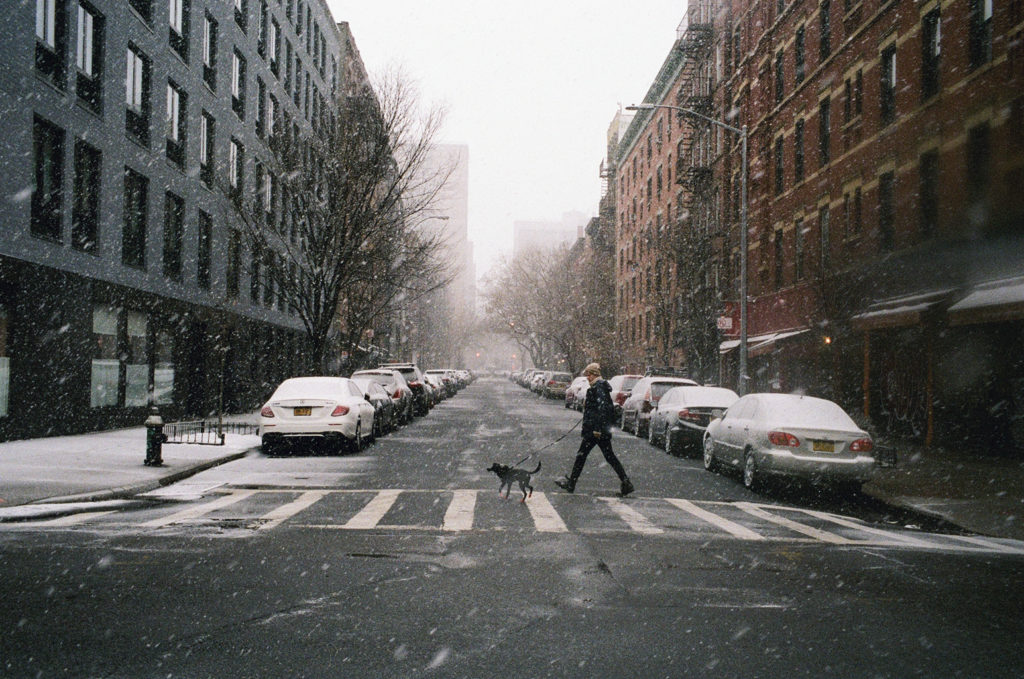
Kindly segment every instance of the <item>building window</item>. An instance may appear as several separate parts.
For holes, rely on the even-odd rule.
[[[229,147],[229,185],[232,196],[236,201],[241,199],[242,188],[244,181],[243,173],[244,167],[244,146],[237,140],[232,137]]]
[[[79,1],[77,8],[76,80],[76,93],[79,99],[94,111],[99,112],[101,105],[102,79],[102,69],[103,19],[91,6]]]
[[[261,270],[263,259],[263,254],[261,249],[258,244],[254,244],[251,252],[250,275],[250,287],[249,294],[251,303],[258,304],[260,300],[261,280]]]
[[[181,281],[184,220],[184,200],[168,191],[165,197],[163,254],[163,276],[177,281]]]
[[[229,236],[229,240],[226,267],[226,291],[228,298],[235,299],[239,296],[240,282],[241,254],[241,233],[236,229],[231,229]]]
[[[802,182],[804,178],[804,119],[796,120],[794,136],[794,147],[795,151],[794,166],[794,183]]]
[[[781,229],[774,231],[773,247],[774,245],[774,285],[775,289],[780,289],[784,284],[784,259],[783,236],[783,231]]]
[[[62,210],[64,151],[64,130],[43,119],[35,116],[33,128],[34,175],[35,180],[31,210],[31,231],[33,235],[57,242],[61,242],[62,232]]]
[[[267,0],[259,0],[259,18],[257,44],[257,54],[266,61],[267,49],[267,39],[269,14],[267,4]]]
[[[795,83],[798,85],[804,81],[806,65],[805,50],[805,37],[806,27],[803,25],[797,28],[795,39]]]
[[[783,136],[779,136],[775,141],[774,160],[775,195],[780,195],[784,189],[784,171]]]
[[[218,23],[207,13],[204,18],[203,47],[203,79],[212,91],[216,89],[216,65],[217,45]]]
[[[831,144],[830,135],[830,98],[825,98],[819,102],[819,160],[822,167],[826,166],[830,161],[830,148]]]
[[[932,149],[921,155],[919,165],[920,232],[925,238],[934,234],[938,227],[939,205],[939,155],[937,149]]]
[[[199,288],[209,290],[211,286],[211,273],[213,226],[211,216],[199,210],[198,217],[197,269],[197,283]]]
[[[188,41],[190,18],[190,11],[189,0],[168,0],[169,6],[169,43],[173,51],[179,55],[184,61],[188,61]]]
[[[92,320],[93,350],[91,369],[90,404],[92,408],[107,406],[116,406],[119,402],[120,360],[121,353],[118,343],[119,309],[105,306],[98,306],[94,308]]]
[[[784,68],[783,51],[778,51],[775,56],[775,89],[774,91],[776,104],[780,103],[783,99],[784,95]]]
[[[896,111],[896,47],[894,43],[882,49],[880,63],[881,67],[880,71],[880,104],[881,122],[883,126],[889,124],[895,119]]]
[[[830,209],[827,204],[819,208],[818,219],[820,243],[820,266],[823,273],[828,271],[830,267],[831,249],[830,220]]]
[[[826,60],[831,54],[831,20],[830,16],[831,8],[831,4],[830,0],[822,0],[819,10],[819,59],[822,61]]]
[[[144,21],[148,24],[152,22],[152,0],[128,0],[129,4]]]
[[[126,130],[130,137],[143,144],[148,146],[149,136],[149,117],[150,63],[143,53],[130,44],[127,50],[126,103]]]
[[[203,110],[200,121],[200,141],[199,145],[200,177],[201,181],[209,187],[213,186],[214,172],[215,124],[214,118],[207,112]]]
[[[187,121],[187,94],[174,83],[169,81],[167,87],[166,136],[166,154],[168,159],[179,167],[183,167],[185,160]]]
[[[968,198],[972,207],[984,202],[987,196],[990,180],[990,129],[988,123],[984,123],[971,128],[968,132],[967,151],[967,178]]]
[[[799,218],[795,220],[795,227],[794,231],[795,239],[795,281],[803,280],[804,276],[804,231],[803,220]]]
[[[272,17],[270,29],[268,35],[267,56],[271,70],[277,77],[279,70],[279,49],[281,29],[276,19]]]
[[[102,168],[100,151],[82,140],[77,140],[75,144],[74,171],[74,185],[71,240],[73,248],[86,252],[95,253],[98,249],[99,225],[99,209]]]
[[[940,86],[940,60],[941,38],[941,22],[939,9],[934,9],[922,18],[922,98],[927,99],[937,94]]]
[[[969,0],[969,57],[971,69],[976,68],[990,62],[992,58],[992,30],[993,0]]]
[[[55,87],[64,90],[66,38],[66,2],[62,0],[36,0],[36,21],[35,66],[36,71]]]
[[[257,76],[257,92],[256,113],[255,126],[258,137],[264,137],[266,133],[266,86],[262,79]]]
[[[270,135],[274,135],[277,131],[278,103],[276,99],[273,95],[269,95],[267,100],[266,123],[267,130]]]
[[[879,227],[880,245],[882,249],[887,251],[893,248],[895,210],[895,175],[893,170],[882,174],[879,178]]]
[[[232,79],[231,84],[232,108],[239,118],[244,120],[245,88],[246,63],[244,57],[235,49],[232,59]]]
[[[146,230],[147,226],[147,211],[148,179],[142,175],[126,167],[124,177],[124,220],[122,242],[122,261],[125,265],[145,269]]]
[[[234,15],[236,24],[245,32],[247,23],[247,0],[234,0]]]

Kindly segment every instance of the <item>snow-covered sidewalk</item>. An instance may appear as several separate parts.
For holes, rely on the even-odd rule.
[[[209,467],[240,456],[259,445],[258,436],[226,434],[224,445],[164,444],[162,448],[163,467],[144,466],[146,454],[146,430],[144,426],[110,431],[0,443],[0,521],[24,518],[27,512],[34,517],[42,510],[41,505],[63,504],[123,498],[173,482]],[[58,513],[74,511],[70,505],[52,509]]]

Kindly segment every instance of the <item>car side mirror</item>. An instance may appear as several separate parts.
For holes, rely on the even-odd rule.
[[[372,402],[371,396],[369,394],[365,394],[364,397],[367,402]]]

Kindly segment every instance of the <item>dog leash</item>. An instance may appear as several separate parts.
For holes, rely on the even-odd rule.
[[[583,418],[581,417],[572,427],[560,436],[543,447],[537,450],[532,452],[511,466],[515,468],[521,463],[543,451],[562,440],[572,432],[575,428],[581,424]]]

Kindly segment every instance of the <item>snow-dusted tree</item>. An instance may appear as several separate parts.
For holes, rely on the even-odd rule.
[[[438,108],[421,113],[416,90],[400,72],[385,74],[373,88],[368,83],[341,94],[334,111],[322,107],[308,131],[282,115],[269,122],[267,153],[258,159],[263,169],[256,179],[260,183],[251,197],[225,186],[236,207],[237,225],[251,254],[250,276],[264,291],[263,296],[294,312],[304,325],[309,345],[309,370],[327,371],[334,350],[354,352],[367,331],[397,304],[408,304],[451,279],[449,263],[441,260],[442,237],[420,226],[430,216],[435,200],[452,169],[426,169],[425,160],[444,117]]]

